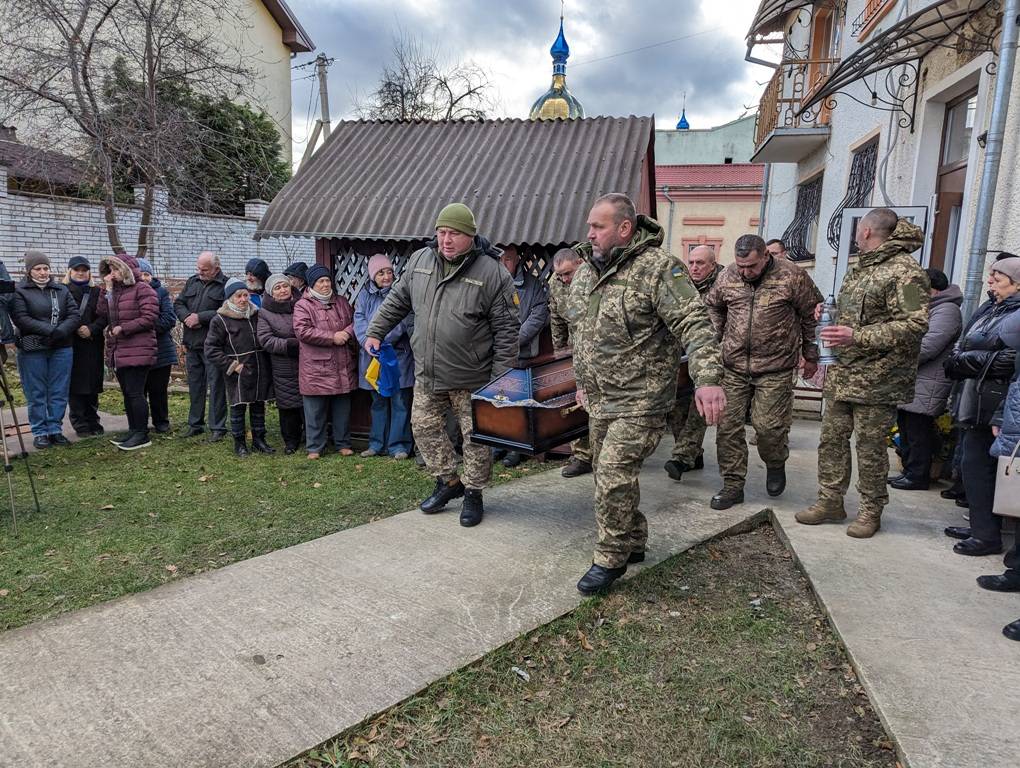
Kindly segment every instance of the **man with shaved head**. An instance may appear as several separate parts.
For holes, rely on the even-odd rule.
[[[196,274],[190,277],[174,302],[174,309],[178,318],[184,324],[183,339],[186,352],[186,362],[190,402],[187,437],[197,436],[206,430],[206,394],[210,400],[208,425],[212,441],[222,440],[226,434],[226,407],[224,378],[220,370],[206,359],[204,349],[209,324],[224,301],[224,289],[227,279],[220,268],[219,256],[210,251],[202,251],[196,259]]]
[[[686,377],[684,383],[678,386],[677,401],[667,420],[674,439],[674,445],[671,457],[664,465],[665,472],[674,480],[680,481],[684,472],[703,469],[704,465],[702,446],[707,427],[694,402],[693,389]],[[714,249],[706,245],[698,245],[689,252],[687,262],[691,280],[700,295],[704,296],[713,285],[722,268],[718,263]]]
[[[819,499],[811,506],[795,515],[799,523],[811,525],[847,519],[843,501],[851,476],[850,435],[856,437],[859,507],[856,520],[846,529],[849,537],[869,538],[879,530],[882,512],[889,499],[886,487],[889,466],[886,436],[895,419],[897,405],[912,402],[922,337],[928,329],[929,278],[911,254],[923,246],[923,231],[888,208],[873,209],[859,221],[854,240],[859,249],[858,262],[847,271],[838,295],[836,325],[821,329],[821,340],[835,351],[837,362],[828,368],[824,386],[824,410],[818,454]]]

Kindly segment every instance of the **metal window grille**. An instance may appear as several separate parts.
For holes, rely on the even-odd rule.
[[[814,249],[821,202],[823,175],[819,175],[813,179],[798,186],[797,198],[794,219],[783,234],[782,239],[787,246],[788,253],[792,261],[802,261],[815,259]]]
[[[878,139],[857,150],[853,155],[846,194],[828,222],[827,233],[827,240],[832,249],[838,252],[844,209],[866,207],[870,202],[875,180],[878,150]],[[851,253],[856,248],[851,244]]]

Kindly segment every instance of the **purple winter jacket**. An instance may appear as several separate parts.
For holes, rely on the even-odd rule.
[[[108,365],[115,369],[155,365],[157,348],[155,327],[159,312],[159,300],[154,288],[142,281],[137,261],[134,256],[123,255],[105,257],[100,262],[100,275],[112,274],[116,275],[112,290],[112,301],[104,286],[101,294],[97,315],[107,320],[107,339],[106,356]],[[111,333],[118,325],[122,330],[116,337]]]
[[[346,298],[335,294],[328,304],[324,304],[306,292],[294,306],[293,315],[294,332],[300,343],[298,374],[300,394],[304,396],[323,396],[348,394],[358,387],[357,361],[357,349],[353,326],[353,310]],[[337,346],[333,342],[334,334],[338,331],[345,331],[351,336],[347,344]]]

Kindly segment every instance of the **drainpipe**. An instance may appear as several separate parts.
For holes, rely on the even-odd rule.
[[[762,189],[758,230],[758,234],[761,238],[764,233],[765,220],[770,179],[771,163],[766,163],[764,171]]]
[[[976,217],[971,247],[967,264],[963,311],[965,321],[969,319],[979,304],[991,221],[992,217],[1009,102],[1014,72],[1020,20],[1020,0],[1006,0],[1003,16],[1003,27],[990,122],[987,134],[983,172],[978,199]]]
[[[669,185],[663,185],[660,190],[669,203],[669,227],[667,232],[666,251],[672,253],[671,248],[671,241],[674,222],[673,217],[675,201],[669,196]]]

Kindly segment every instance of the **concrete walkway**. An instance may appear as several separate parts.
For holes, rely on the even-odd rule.
[[[126,415],[114,415],[101,411],[99,411],[100,421],[106,433],[110,435],[127,430],[128,424]],[[38,451],[33,444],[33,436],[29,427],[29,420],[26,406],[15,407],[18,422],[21,426],[25,449],[29,453],[34,453]],[[4,422],[8,428],[5,433],[8,449],[13,454],[20,452],[21,448],[10,415],[9,407],[4,411]],[[69,416],[65,413],[62,429],[64,436],[74,443],[81,439],[77,436],[70,422]]]

